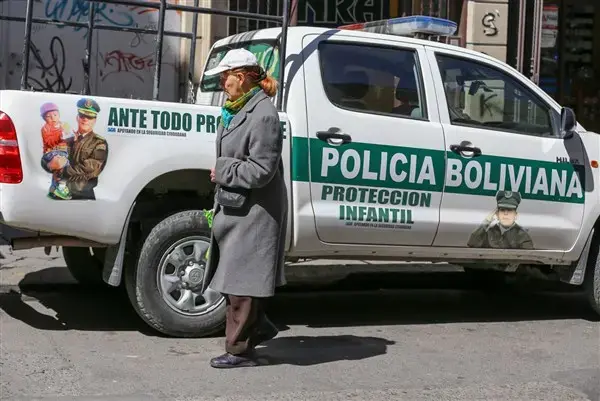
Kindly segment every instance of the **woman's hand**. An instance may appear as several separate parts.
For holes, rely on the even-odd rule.
[[[215,173],[215,169],[213,168],[211,168],[210,175],[211,182],[213,182],[214,183],[216,179]]]

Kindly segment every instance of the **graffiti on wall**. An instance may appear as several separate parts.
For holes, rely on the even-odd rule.
[[[496,18],[501,16],[500,15],[499,11],[496,10],[492,12],[488,12],[482,17],[481,23],[483,27],[483,31],[484,35],[489,36],[496,36],[498,33],[498,29],[496,23]]]
[[[69,91],[72,85],[72,77],[65,78],[64,74],[66,67],[66,55],[63,41],[60,37],[54,36],[50,41],[50,45],[46,52],[43,52],[32,43],[30,51],[30,64],[34,71],[29,77],[29,84],[33,89],[42,91],[59,92],[63,93]]]
[[[155,65],[155,51],[145,54],[140,55],[133,52],[126,52],[116,49],[102,54],[99,71],[100,79],[103,83],[108,78],[117,74],[122,77],[127,74],[141,82],[146,82],[148,76],[152,76]],[[163,66],[168,65],[173,68],[177,68],[173,64],[162,62]]]
[[[155,34],[96,30],[93,34],[90,70],[90,86],[93,95],[102,96],[150,99],[152,95],[152,82],[155,63]],[[36,90],[81,93],[84,86],[84,65],[87,35],[87,28],[37,24],[33,24],[30,52],[28,85]],[[0,42],[4,44],[0,49],[0,64],[0,89],[19,89],[21,76],[24,23],[3,21],[0,25]],[[157,29],[157,9],[144,7],[96,3],[95,23],[127,28]],[[34,5],[34,18],[46,18],[74,22],[87,23],[92,3],[86,0],[35,0]],[[164,37],[160,99],[166,101],[177,101],[179,84],[178,71],[181,38]],[[18,0],[0,0],[0,15],[24,16],[26,2]],[[168,12],[166,16],[165,29],[171,31],[181,31],[181,14]]]
[[[44,17],[52,19],[74,22],[87,22],[91,7],[94,3],[84,0],[46,0],[44,6]],[[135,20],[133,16],[126,7],[117,7],[104,3],[97,3],[96,14],[96,22],[117,26],[126,27],[131,27],[135,25]],[[84,29],[79,27],[69,29],[79,30]]]
[[[50,44],[48,49],[40,49],[33,43],[31,44],[30,51],[28,86],[37,91],[45,91],[63,93],[68,92],[72,85],[72,78],[65,77],[66,59],[64,45],[60,37],[56,36],[50,39]],[[10,78],[10,82],[20,82],[20,76],[22,64],[22,57],[20,53],[11,52],[5,64],[0,64],[0,71]],[[7,87],[10,89],[14,87]]]

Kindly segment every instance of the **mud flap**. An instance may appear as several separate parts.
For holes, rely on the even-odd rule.
[[[586,243],[581,255],[576,265],[571,274],[564,276],[561,275],[561,281],[569,284],[577,286],[583,284],[585,273],[589,258],[589,254],[592,242],[594,237],[595,229],[592,229]]]
[[[122,231],[119,243],[108,247],[106,253],[102,275],[105,282],[111,286],[118,287],[121,283],[123,267],[123,261],[124,261],[128,230],[131,217],[136,204],[134,201],[129,211],[124,225]]]

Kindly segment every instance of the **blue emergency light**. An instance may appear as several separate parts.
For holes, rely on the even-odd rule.
[[[457,24],[450,20],[427,16],[410,16],[408,17],[402,17],[340,26],[339,29],[352,30],[400,36],[418,37],[441,36],[452,36],[457,30]]]

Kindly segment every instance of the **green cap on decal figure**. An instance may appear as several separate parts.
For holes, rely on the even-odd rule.
[[[95,100],[87,98],[81,98],[77,103],[78,113],[85,116],[92,118],[96,118],[98,113],[100,112],[100,108],[98,104]]]
[[[504,190],[499,190],[496,195],[497,207],[500,209],[517,209],[521,201],[521,196],[519,192],[508,191]]]

